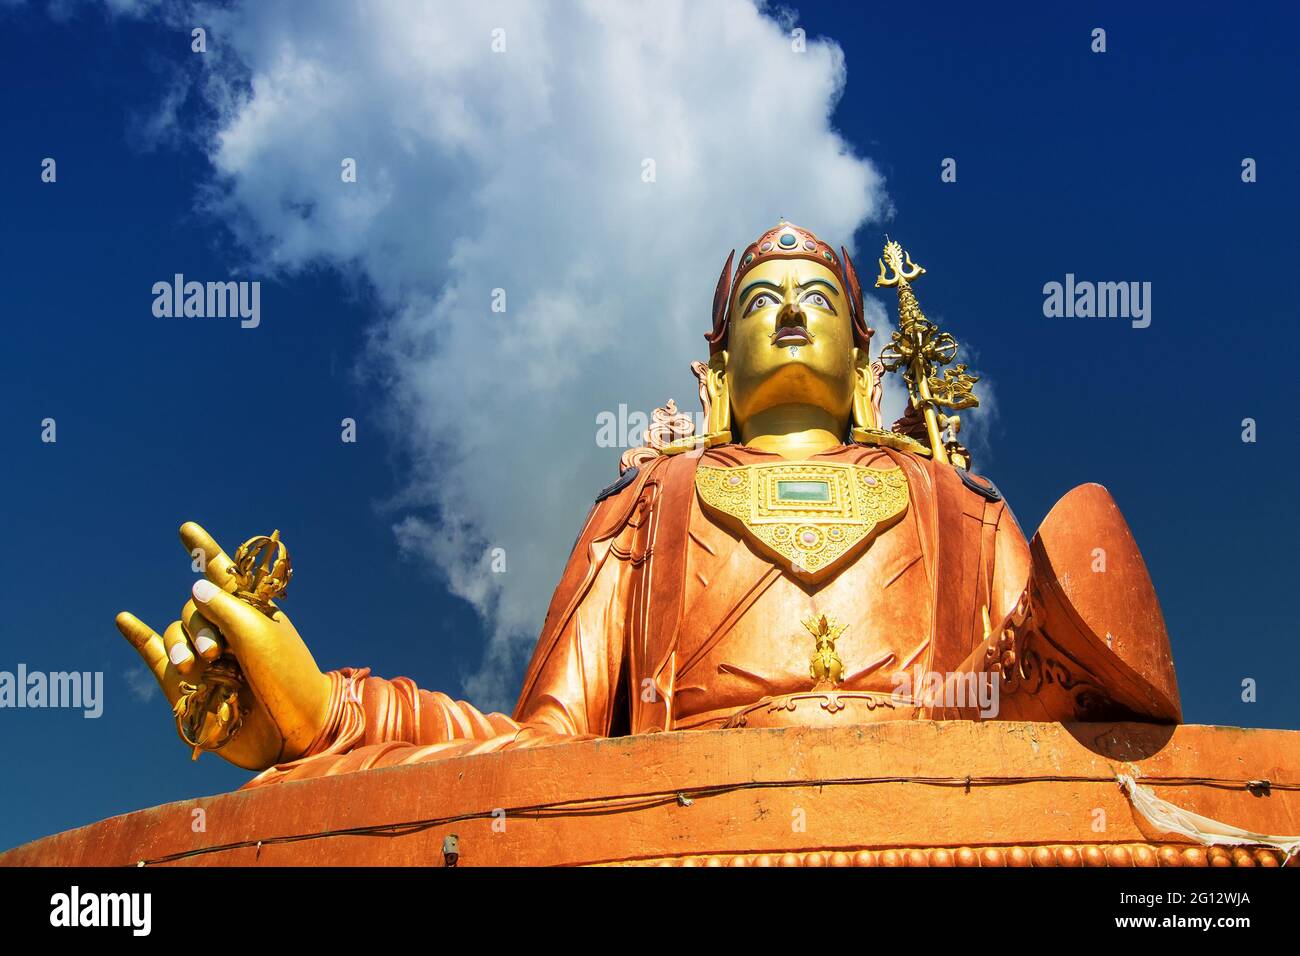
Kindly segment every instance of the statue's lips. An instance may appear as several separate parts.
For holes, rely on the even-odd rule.
[[[779,329],[772,335],[772,345],[777,346],[802,345],[809,344],[812,340],[812,335],[807,329],[801,326],[787,326]]]

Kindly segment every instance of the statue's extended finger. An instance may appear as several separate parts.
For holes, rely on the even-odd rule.
[[[183,607],[181,619],[184,630],[199,657],[210,662],[220,657],[225,650],[225,643],[217,627],[199,611],[192,598]]]
[[[234,591],[234,581],[230,571],[233,562],[208,532],[195,522],[187,521],[179,529],[180,538],[187,551],[199,562],[206,577],[223,590]]]
[[[137,651],[143,659],[145,663],[161,683],[167,666],[167,658],[162,638],[150,627],[129,612],[123,611],[116,616],[115,622],[119,631]]]

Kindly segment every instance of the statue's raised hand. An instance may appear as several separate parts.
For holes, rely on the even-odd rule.
[[[193,584],[192,597],[184,606],[180,620],[173,622],[161,636],[129,612],[118,613],[116,625],[154,674],[169,704],[174,706],[182,694],[181,682],[196,683],[214,661],[232,653],[242,669],[245,684],[238,697],[245,716],[237,734],[216,753],[238,766],[258,770],[300,756],[314,740],[325,722],[330,696],[330,679],[321,673],[305,643],[282,610],[276,608],[270,617],[233,595],[232,560],[200,525],[188,521],[179,531],[187,552],[203,558],[206,576]]]

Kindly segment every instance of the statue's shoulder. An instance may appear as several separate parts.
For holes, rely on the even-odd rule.
[[[948,485],[954,490],[953,498],[959,496],[966,501],[962,509],[972,514],[982,512],[984,522],[1006,527],[1023,537],[1019,522],[1004,495],[992,479],[964,468],[947,464],[931,463],[931,468],[949,475]]]
[[[984,476],[976,474],[964,468],[950,465],[966,488],[988,501],[996,503],[1005,501],[1002,494],[992,480]]]
[[[891,450],[885,453],[899,462],[905,459],[913,461],[937,477],[943,475],[955,489],[957,484],[950,479],[956,478],[964,489],[991,503],[1001,503],[1004,499],[996,484],[989,478],[959,465],[937,462],[932,459],[926,449],[912,438],[902,434],[874,429],[855,428],[853,446],[859,447],[866,446]]]
[[[623,468],[617,479],[599,490],[596,494],[587,519],[574,542],[572,551],[576,551],[584,536],[594,539],[601,539],[620,533],[629,522],[636,511],[636,505],[649,473],[647,466],[634,466]]]
[[[595,504],[599,505],[603,502],[635,498],[650,478],[667,463],[668,459],[656,457],[638,464],[624,466],[615,480],[599,490],[595,496]]]
[[[663,501],[670,511],[674,511],[693,493],[695,472],[700,455],[662,455],[623,469],[618,478],[597,493],[594,506],[603,510],[630,514],[636,510],[637,503],[649,495],[656,502]]]
[[[993,479],[987,476],[953,464],[936,462],[926,456],[908,456],[916,465],[930,473],[936,491],[952,500],[964,500],[977,507],[992,506],[996,509],[1010,509],[1004,496]]]
[[[622,471],[617,479],[599,491],[595,497],[595,502],[599,503],[617,495],[636,483],[641,476],[642,468],[648,466],[638,466],[634,465]]]

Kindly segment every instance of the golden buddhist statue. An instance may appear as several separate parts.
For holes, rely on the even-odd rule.
[[[188,716],[187,743],[260,773],[252,785],[596,737],[678,730],[839,725],[922,719],[1180,721],[1180,704],[1167,634],[1146,568],[1124,521],[1105,488],[1085,484],[1066,494],[1028,541],[993,482],[973,473],[954,412],[975,405],[974,378],[956,363],[957,343],[925,317],[911,284],[924,272],[895,241],[885,246],[876,285],[897,288],[900,329],[873,363],[860,285],[850,257],[783,220],[725,265],[713,300],[709,362],[694,365],[709,427],[700,436],[672,424],[623,457],[621,477],[597,496],[555,591],[513,715],[487,713],[401,678],[386,681],[358,668],[323,672],[288,618],[268,600],[288,580],[287,563],[257,569],[247,555],[280,546],[275,535],[232,559],[195,523],[180,528],[186,550],[202,549],[207,570],[178,619],[160,635],[126,612],[117,626],[147,662],[180,719]],[[907,413],[888,429],[880,420],[881,375],[902,374],[911,398]]]

